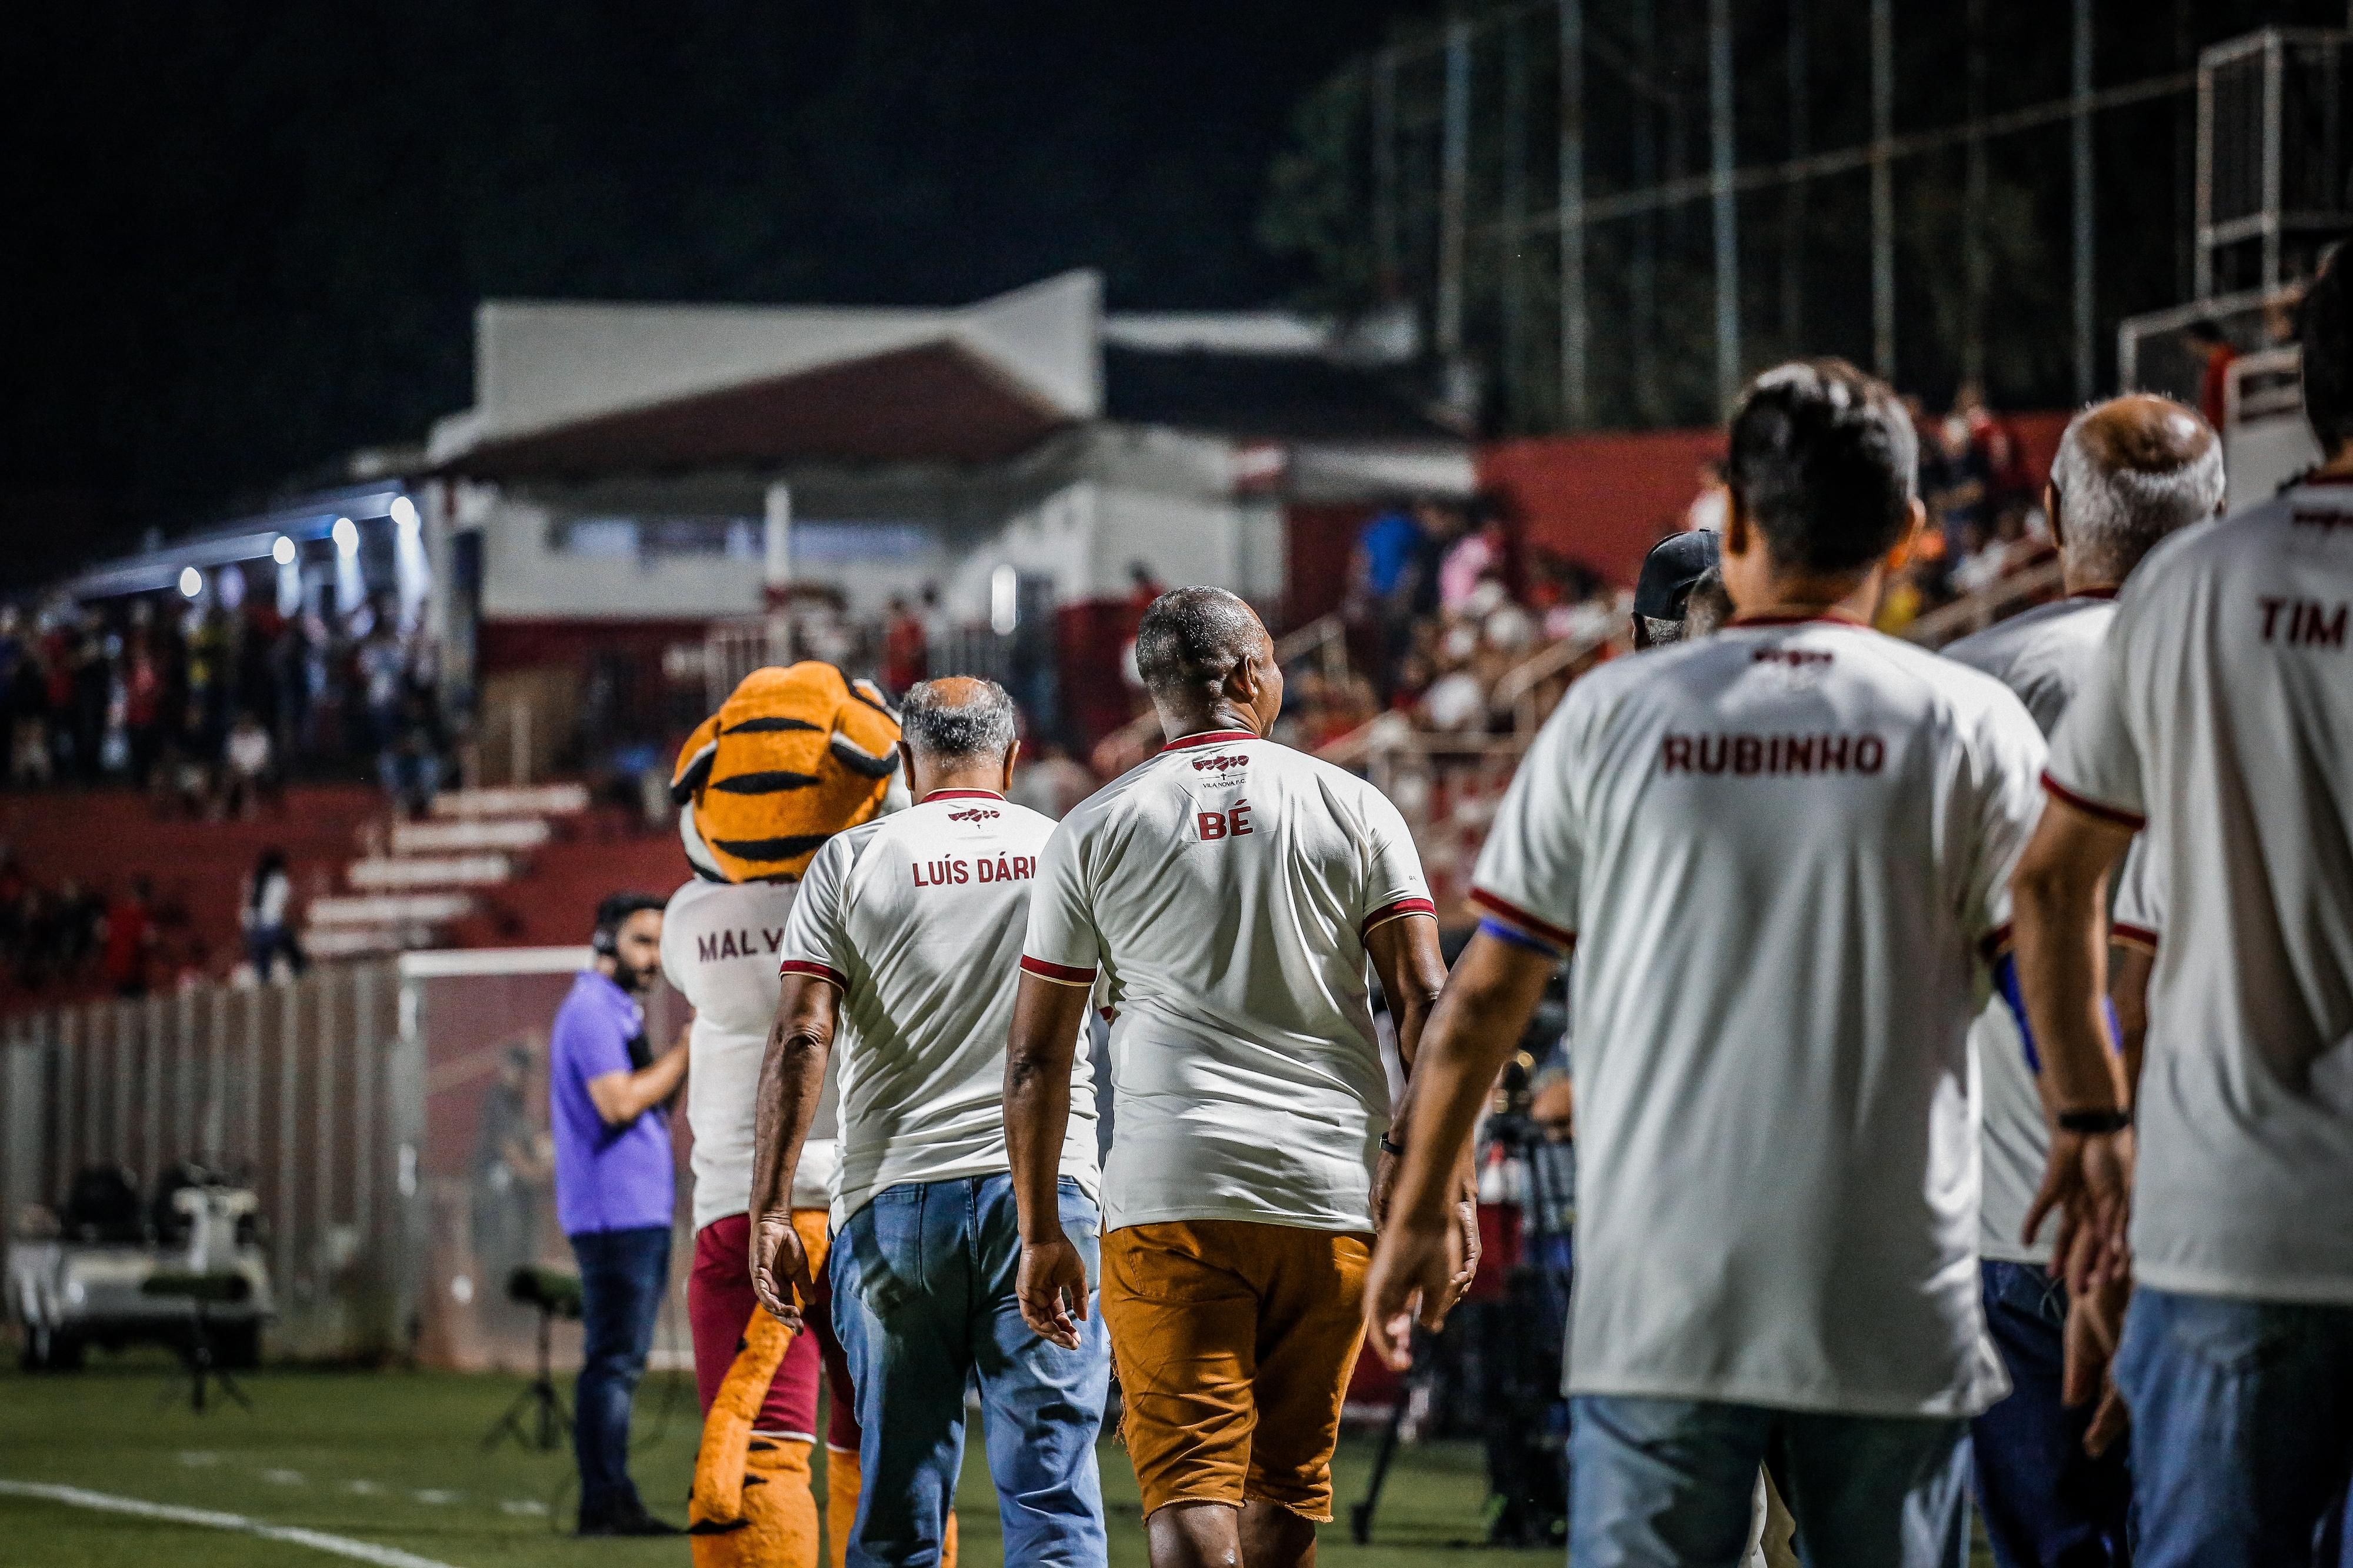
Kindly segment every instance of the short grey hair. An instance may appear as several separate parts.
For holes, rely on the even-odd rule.
[[[928,759],[949,760],[1001,756],[1014,744],[1017,735],[1015,705],[1008,691],[996,681],[967,677],[979,692],[958,701],[944,680],[926,680],[911,687],[901,705],[902,735],[915,752]]]
[[[2119,431],[2118,401],[2091,406],[2076,415],[2064,430],[2053,461],[2050,479],[2059,499],[2063,542],[2068,552],[2120,579],[2168,534],[2214,515],[2225,494],[2222,443],[2194,411],[2168,400],[2141,397],[2133,412],[2142,416]]]

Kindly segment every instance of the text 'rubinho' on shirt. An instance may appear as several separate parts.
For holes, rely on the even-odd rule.
[[[1972,1045],[1979,1063],[1983,1160],[1979,1251],[1990,1259],[2048,1265],[2057,1222],[2046,1221],[2036,1242],[2022,1240],[2024,1223],[2045,1173],[2050,1138],[2035,1064],[2007,999],[1990,998],[1972,1028]],[[2116,614],[2112,595],[2088,593],[2032,608],[1943,648],[1944,655],[2000,679],[2019,696],[2046,738],[2053,731],[2089,668]]]
[[[1398,809],[1362,778],[1247,731],[1214,731],[1185,737],[1097,793],[1063,819],[1044,849],[1021,966],[1056,984],[1093,984],[1100,971],[1113,1014],[1111,1038],[1114,1132],[1104,1180],[1105,1229],[1187,1219],[1231,1219],[1353,1234],[1371,1230],[1370,1178],[1391,1108],[1369,1001],[1366,934],[1389,920],[1434,912],[1415,847]]]
[[[2005,928],[2010,868],[2037,818],[2043,739],[2015,695],[1979,672],[1846,622],[1737,623],[1708,639],[1614,662],[1577,681],[1546,723],[1508,791],[1475,869],[1473,901],[1527,937],[1576,947],[1571,1045],[1578,1092],[1578,1268],[1567,1378],[1572,1393],[1715,1401],[1862,1415],[1954,1416],[1978,1412],[2006,1392],[2006,1378],[1983,1327],[1978,1268],[1978,1127],[1970,1093],[1968,1032],[1989,991],[1982,955]]]
[[[2155,550],[2127,583],[2099,659],[2052,741],[2050,788],[2078,808],[2143,832],[2163,889],[2164,934],[2149,988],[2149,1026],[2137,1106],[2137,1153],[2131,1232],[2137,1279],[2161,1290],[2257,1300],[2353,1303],[2353,485],[2304,484],[2232,518],[2185,531]]]
[[[986,790],[941,790],[913,807],[843,832],[822,848],[808,868],[785,933],[779,968],[828,982],[842,991],[834,1058],[841,1090],[839,1172],[831,1215],[837,1227],[888,1186],[999,1173],[1009,1170],[1003,1116],[1005,1058],[1030,900],[1052,820]],[[1092,1065],[1082,1040],[1076,1053],[1060,1171],[1093,1197],[1099,1188]]]

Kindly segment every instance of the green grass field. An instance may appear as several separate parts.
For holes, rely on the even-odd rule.
[[[400,1550],[452,1568],[533,1568],[536,1564],[683,1565],[689,1558],[683,1541],[577,1542],[554,1531],[571,1502],[569,1455],[480,1450],[479,1439],[522,1384],[517,1378],[416,1373],[269,1372],[247,1380],[255,1412],[226,1407],[198,1417],[182,1397],[163,1401],[170,1368],[161,1360],[100,1361],[82,1374],[36,1377],[0,1373],[0,1482],[47,1483],[156,1503],[207,1510]],[[94,1511],[50,1500],[0,1494],[0,1563],[8,1568],[319,1568],[344,1561],[312,1547],[206,1526]],[[1475,1449],[1440,1444],[1407,1452],[1393,1473],[1371,1548],[1351,1546],[1343,1523],[1326,1527],[1321,1558],[1331,1568],[1398,1568],[1445,1560],[1477,1534],[1483,1488]],[[698,1426],[690,1381],[651,1375],[639,1391],[635,1473],[650,1506],[681,1523]],[[964,1565],[994,1568],[1001,1562],[993,1498],[976,1441],[970,1444],[959,1497]],[[1145,1560],[1134,1479],[1123,1450],[1108,1442],[1102,1450],[1113,1564],[1141,1566]],[[1363,1493],[1371,1444],[1350,1439],[1340,1455],[1338,1488],[1342,1507]],[[1558,1563],[1557,1552],[1482,1554],[1481,1561]]]

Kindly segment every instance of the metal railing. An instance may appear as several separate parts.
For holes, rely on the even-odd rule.
[[[1904,632],[1906,639],[1934,649],[1988,627],[2013,613],[2059,593],[2064,577],[2061,561],[2054,557],[2002,578],[1979,593],[1958,599],[1920,616]]]

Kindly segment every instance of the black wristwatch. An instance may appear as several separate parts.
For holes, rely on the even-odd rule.
[[[2061,1131],[2078,1135],[2107,1135],[2124,1131],[2132,1123],[2129,1110],[2119,1108],[2061,1111],[2056,1118],[2056,1125]]]

